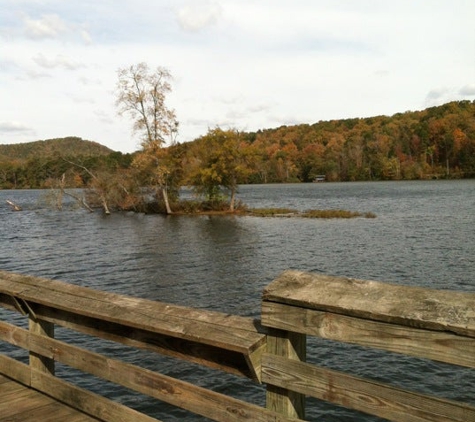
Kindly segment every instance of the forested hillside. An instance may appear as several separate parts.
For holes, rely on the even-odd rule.
[[[475,177],[475,102],[460,101],[426,109],[422,111],[399,113],[392,116],[379,116],[370,118],[323,121],[310,125],[285,126],[275,129],[270,129],[247,134],[248,143],[254,157],[254,171],[249,177],[249,181],[262,183],[299,181],[306,182],[312,181],[317,175],[325,175],[329,181],[420,179],[448,177]]]
[[[64,174],[67,187],[87,187],[94,175],[124,187],[126,178],[133,179],[133,184],[146,185],[152,180],[166,177],[168,186],[201,185],[205,192],[212,192],[218,185],[252,183],[312,182],[320,174],[328,181],[389,180],[475,177],[475,101],[458,101],[420,111],[410,111],[389,116],[335,120],[247,132],[213,130],[194,141],[156,150],[143,151],[132,155],[113,151],[99,144],[73,137],[13,145],[0,145],[0,188],[41,188],[50,186]]]
[[[53,157],[58,155],[71,157],[78,156],[91,156],[108,155],[114,151],[96,142],[84,140],[78,137],[66,137],[63,138],[43,140],[25,143],[15,144],[0,145],[0,162],[23,161],[35,157]]]
[[[0,145],[0,188],[39,188],[50,187],[55,180],[60,179],[64,173],[67,177],[66,184],[70,187],[84,187],[92,176],[84,169],[89,169],[95,171],[100,169],[115,170],[120,167],[129,167],[131,160],[130,154],[124,155],[96,142],[84,140],[78,137],[61,138],[37,141],[27,143]]]

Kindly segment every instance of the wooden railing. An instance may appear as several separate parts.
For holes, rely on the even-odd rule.
[[[303,417],[303,397],[310,396],[393,421],[457,421],[462,422],[475,421],[475,408],[469,405],[403,390],[303,362],[305,349],[306,335],[430,359],[475,369],[475,294],[395,285],[377,282],[324,276],[292,271],[283,274],[268,286],[264,292],[262,315],[262,325],[276,329],[275,334],[270,333],[268,343],[275,343],[276,347],[262,356],[262,381],[281,389],[270,393],[272,402],[280,403],[278,409],[288,414]]]
[[[403,390],[306,363],[306,336],[310,335],[475,368],[475,294],[397,286],[384,283],[331,277],[293,271],[285,272],[264,290],[261,322],[247,318],[171,305],[104,292],[51,280],[0,271],[0,306],[23,313],[29,319],[29,330],[6,322],[0,322],[0,339],[29,351],[29,366],[3,354],[0,358],[0,372],[104,421],[123,422],[127,421],[148,422],[157,420],[53,376],[56,361],[219,422],[268,421],[296,421],[305,419],[305,397],[310,396],[395,421],[475,421],[475,408],[466,404]],[[104,339],[189,361],[249,378],[255,382],[267,384],[267,404],[265,408],[240,400],[54,339],[55,325]]]

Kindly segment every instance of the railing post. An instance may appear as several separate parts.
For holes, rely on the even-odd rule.
[[[288,358],[293,360],[306,361],[306,335],[274,329],[270,329],[267,342],[267,353]],[[267,409],[272,410],[288,417],[305,418],[305,395],[300,394],[283,388],[267,384],[266,403]]]
[[[54,359],[48,358],[31,351],[30,350],[29,357],[30,368],[41,372],[48,373],[54,376],[55,368],[55,364]],[[54,324],[37,318],[30,312],[29,317],[29,326],[30,334],[35,334],[47,337],[54,338]]]

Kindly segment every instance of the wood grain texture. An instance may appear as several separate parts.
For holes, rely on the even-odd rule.
[[[62,282],[0,271],[0,301],[11,309],[15,309],[11,296],[16,297],[20,303],[25,303],[30,312],[44,320],[65,326],[89,334],[188,360],[248,377],[258,381],[260,377],[259,369],[260,365],[259,357],[266,342],[265,330],[254,319],[214,312],[189,308],[99,291]]]
[[[42,394],[35,390],[24,386],[14,381],[10,378],[0,375],[0,422],[69,422],[97,422],[97,419],[76,410],[46,395]]]
[[[353,376],[290,359],[265,353],[263,357],[263,381],[285,388],[290,388],[300,393],[384,418],[396,422],[407,422],[411,421],[424,422],[462,422],[475,421],[475,408],[465,404],[433,397],[400,389],[376,382]]]
[[[444,332],[414,328],[388,323],[372,321],[338,314],[271,302],[263,302],[262,307],[262,321],[266,326],[316,336],[327,339],[360,345],[433,360],[467,367],[475,368],[475,338]]]
[[[136,411],[125,406],[83,389],[61,380],[44,372],[32,371],[32,387],[50,396],[57,400],[83,412],[95,417],[104,422],[160,422],[159,420]]]
[[[214,392],[210,390],[114,359],[42,335],[31,333],[24,329],[16,327],[10,337],[15,337],[18,345],[28,347],[30,351],[42,356],[46,357],[149,396],[217,421],[236,422],[252,421],[259,422],[272,422],[298,421],[298,418],[290,418],[272,411]],[[66,385],[59,385],[52,375],[39,371],[31,370],[31,385],[35,388],[84,411],[92,412],[85,407],[90,402],[91,398]],[[104,408],[93,415],[109,422],[123,420],[117,417],[110,417],[105,412],[109,407],[104,404]],[[65,399],[62,395],[66,395],[70,400]],[[1,328],[9,324],[2,323]],[[135,419],[123,419],[131,422]]]
[[[285,387],[268,382],[266,394],[266,407],[281,414],[291,417],[305,418],[305,396],[296,391],[292,386]],[[267,355],[277,356],[298,361],[306,361],[306,335],[280,330],[271,330],[268,335],[267,348]]]
[[[283,303],[305,308],[329,312],[381,322],[395,323],[404,326],[433,330],[451,332],[465,336],[475,338],[475,293],[439,290],[418,287],[397,285],[388,283],[322,275],[291,270],[284,272],[269,285],[265,289],[263,293],[263,301]]]
[[[81,315],[142,329],[153,332],[182,338],[232,350],[243,353],[254,347],[259,347],[264,340],[265,336],[257,331],[255,323],[252,319],[216,312],[195,309],[100,291],[53,280],[0,271],[0,293],[11,295],[26,301],[51,307]]]

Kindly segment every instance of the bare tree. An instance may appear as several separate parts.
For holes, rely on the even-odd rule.
[[[143,150],[142,154],[147,156],[148,162],[152,161],[155,168],[153,180],[161,193],[168,214],[172,213],[168,198],[167,176],[169,172],[162,161],[160,152],[167,140],[174,143],[178,129],[178,124],[174,110],[168,108],[165,103],[166,97],[171,91],[171,74],[166,68],[158,67],[155,71],[151,71],[146,63],[141,63],[124,68],[118,69],[118,78],[116,103],[120,115],[128,114],[133,122],[133,129],[140,137]]]

